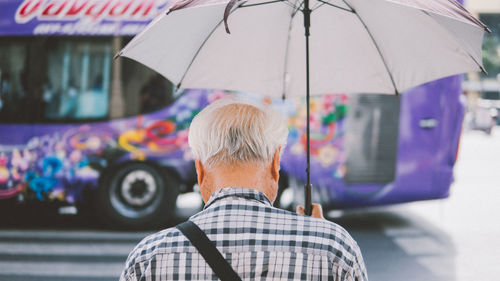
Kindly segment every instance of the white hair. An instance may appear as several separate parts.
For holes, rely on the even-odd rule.
[[[266,105],[253,103],[239,98],[230,97],[217,100],[209,105],[196,115],[190,126],[188,141],[194,157],[199,160],[208,168],[221,164],[227,165],[252,162],[257,163],[268,163],[273,157],[275,152],[281,145],[282,151],[287,143],[288,129],[283,115]]]

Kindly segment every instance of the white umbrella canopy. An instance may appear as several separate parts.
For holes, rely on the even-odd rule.
[[[473,17],[454,0],[369,0],[324,1],[310,0],[311,18],[309,55],[310,59],[310,91],[311,95],[337,92],[350,93],[396,93],[429,81],[455,74],[482,70],[481,51],[483,31],[487,28]],[[259,93],[271,96],[304,96],[306,91],[306,74],[304,21],[302,1],[271,1],[253,0],[239,2],[232,11],[229,22],[232,33],[228,35],[224,29],[223,16],[228,0],[203,0],[175,2],[166,9],[176,5],[183,7],[168,14],[163,13],[139,34],[121,51],[120,55],[134,59],[157,71],[178,86],[185,88],[207,88],[235,90]]]
[[[206,88],[245,91],[280,97],[306,96],[307,117],[309,121],[309,95],[329,93],[398,93],[423,83],[455,74],[473,71],[484,71],[481,60],[481,49],[483,34],[487,27],[476,19],[454,0],[252,0],[246,1],[230,0],[180,0],[168,5],[165,13],[161,14],[130,42],[118,55],[131,58],[146,65],[166,77],[180,88]],[[311,215],[311,203],[309,122],[307,122],[307,176],[305,213]],[[227,18],[230,12],[229,23],[234,33],[228,35]]]

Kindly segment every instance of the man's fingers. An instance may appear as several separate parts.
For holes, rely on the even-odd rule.
[[[305,215],[305,211],[303,207],[299,205],[299,206],[296,207],[296,213],[298,214]]]
[[[323,215],[322,206],[319,204],[312,204],[312,212],[311,216],[313,217],[320,218],[324,218]]]
[[[323,215],[323,213],[321,205],[317,204],[312,204],[312,212],[311,217],[320,218],[324,218]],[[296,213],[298,214],[305,215],[305,211],[304,207],[299,205],[299,206],[296,207]]]

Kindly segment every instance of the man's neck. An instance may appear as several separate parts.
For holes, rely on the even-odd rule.
[[[253,189],[257,190],[265,194],[272,203],[275,198],[277,189],[276,184],[269,175],[271,173],[265,171],[268,167],[256,164],[244,164],[246,165],[232,166],[219,166],[211,168],[206,175],[205,181],[202,187],[202,196],[205,202],[207,201],[214,192],[220,189],[230,187],[239,187]]]

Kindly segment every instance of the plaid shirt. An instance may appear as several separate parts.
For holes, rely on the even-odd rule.
[[[212,195],[202,211],[189,218],[202,229],[243,280],[351,280],[368,281],[365,266],[358,246],[351,236],[341,227],[331,222],[298,214],[273,207],[265,195],[254,189],[238,188],[223,188]],[[209,266],[187,238],[177,228],[169,228],[147,237],[136,246],[127,259],[126,266],[121,276],[121,281],[144,280],[218,280]]]

